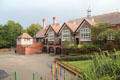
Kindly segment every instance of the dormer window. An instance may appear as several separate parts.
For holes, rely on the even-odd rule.
[[[49,32],[48,35],[48,41],[54,41],[54,32]]]
[[[84,28],[80,30],[80,41],[91,41],[91,32],[90,28]]]
[[[62,33],[62,41],[69,40],[70,38],[70,31],[68,30],[63,30]]]

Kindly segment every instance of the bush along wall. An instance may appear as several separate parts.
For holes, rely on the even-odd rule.
[[[102,43],[101,45],[99,44],[100,45],[96,44],[93,44],[95,43],[91,44],[85,43],[81,45],[72,44],[68,44],[63,47],[63,53],[66,54],[66,55],[75,53],[76,54],[88,54],[96,52],[100,52],[100,50],[105,51],[113,52],[115,50],[113,49],[119,50],[118,46],[113,44],[112,42],[107,42],[109,43],[105,43],[102,47]]]

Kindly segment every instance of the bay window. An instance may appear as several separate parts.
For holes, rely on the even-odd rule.
[[[48,41],[54,41],[54,32],[49,32],[48,35]]]
[[[90,28],[84,28],[80,30],[80,41],[91,41],[91,32]]]
[[[63,30],[62,33],[62,41],[69,40],[70,38],[70,31],[68,30]]]

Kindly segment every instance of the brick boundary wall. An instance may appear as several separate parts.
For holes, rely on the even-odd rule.
[[[38,53],[42,51],[43,44],[41,43],[35,43],[32,45],[27,46],[25,45],[17,45],[16,50],[17,53],[22,54],[29,55],[30,54],[34,54]]]
[[[0,52],[9,51],[12,49],[10,48],[2,48],[4,49],[0,49]]]

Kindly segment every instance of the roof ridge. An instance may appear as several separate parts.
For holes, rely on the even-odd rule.
[[[120,14],[120,12],[118,11],[114,11],[116,12],[105,13],[93,16],[91,17],[103,16],[104,15],[108,15],[118,13]]]

